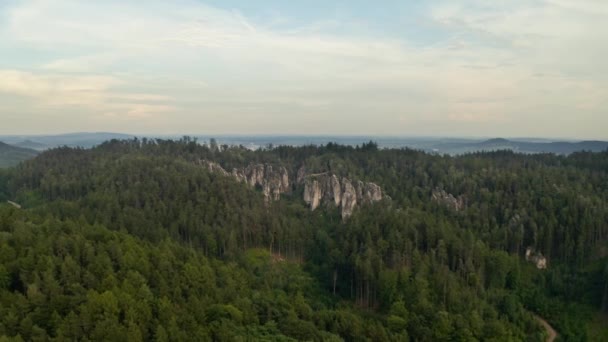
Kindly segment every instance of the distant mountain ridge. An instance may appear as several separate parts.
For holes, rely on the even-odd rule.
[[[47,145],[34,141],[28,139],[12,145],[14,146],[41,151],[42,151],[48,148]]]
[[[453,151],[456,150],[465,150],[465,152],[491,151],[496,150],[510,150],[521,153],[529,153],[527,154],[540,153],[569,154],[580,151],[602,152],[608,149],[608,142],[604,141],[593,141],[567,142],[562,141],[546,142],[515,141],[502,138],[495,138],[473,144],[449,144],[449,146],[444,146],[449,154],[460,154]]]
[[[496,144],[509,143],[510,141],[506,139],[502,138],[492,138],[494,139],[490,139],[483,142],[480,144]]]
[[[0,140],[12,145],[34,149],[39,151],[62,146],[89,148],[100,144],[106,141],[114,139],[122,140],[127,139],[131,139],[135,137],[135,135],[106,132],[84,132],[80,133],[71,133],[56,135],[12,135],[0,136]]]
[[[251,149],[255,149],[271,145],[277,146],[282,145],[296,146],[311,145],[324,145],[331,142],[351,146],[359,145],[374,140],[380,148],[409,148],[434,153],[453,155],[486,151],[509,150],[519,153],[551,153],[565,155],[580,151],[602,152],[608,149],[608,141],[588,140],[579,141],[557,140],[542,138],[499,138],[483,139],[477,138],[423,137],[356,136],[280,135],[198,135],[194,134],[190,137],[197,138],[199,142],[208,142],[212,137],[221,145],[242,145]],[[122,140],[126,139],[141,138],[179,139],[183,135],[136,135],[106,132],[82,132],[57,135],[18,135],[0,136],[0,140],[12,145],[41,151],[61,146],[89,148],[113,139]]]
[[[15,146],[0,142],[0,168],[12,167],[16,165],[22,161],[35,157],[38,153],[37,151],[30,149]]]

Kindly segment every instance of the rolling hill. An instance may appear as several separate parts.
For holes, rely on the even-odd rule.
[[[49,148],[47,145],[31,140],[27,139],[17,143],[12,144],[13,146],[40,151],[41,151],[45,150]]]
[[[0,168],[4,168],[14,166],[20,162],[35,157],[38,153],[37,151],[30,149],[15,146],[0,142]]]
[[[447,142],[429,146],[423,149],[442,154],[447,154],[456,155],[477,152],[504,150],[511,150],[515,152],[527,154],[544,153],[552,153],[560,155],[567,155],[578,151],[601,152],[608,149],[608,142],[604,141],[579,141],[575,142],[565,141],[550,141],[546,142],[510,140],[501,138],[495,138],[483,141],[465,142]]]
[[[118,133],[94,132],[85,132],[81,133],[72,133],[56,135],[10,135],[0,136],[0,141],[16,146],[24,147],[41,151],[42,150],[63,146],[73,147],[90,148],[112,139],[130,139],[134,137],[133,135],[122,134]]]

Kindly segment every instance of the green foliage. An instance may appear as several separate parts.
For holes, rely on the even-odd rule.
[[[608,279],[605,260],[608,243],[608,188],[607,153],[578,153],[567,157],[550,155],[525,156],[503,151],[455,157],[433,156],[410,150],[380,150],[373,141],[356,148],[338,145],[291,147],[281,146],[252,151],[238,147],[203,146],[186,137],[179,141],[151,140],[111,141],[91,150],[62,148],[51,150],[10,170],[0,172],[0,198],[13,199],[24,206],[23,211],[0,204],[0,336],[26,340],[215,340],[344,341],[543,340],[543,332],[529,310],[547,319],[566,341],[592,339],[586,328],[599,310],[608,306]],[[266,204],[258,191],[199,165],[202,159],[216,161],[228,170],[254,163],[282,164],[293,176],[303,164],[309,172],[325,172],[375,182],[392,198],[374,205],[362,203],[347,221],[342,221],[337,211],[329,208],[311,212],[301,200],[302,188],[296,185],[282,200]],[[430,196],[438,188],[465,199],[466,207],[457,212]],[[533,247],[549,259],[549,270],[539,270],[523,259],[526,247]]]

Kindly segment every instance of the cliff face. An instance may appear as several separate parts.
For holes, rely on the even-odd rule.
[[[331,175],[327,173],[307,175],[305,169],[301,168],[298,172],[298,176],[297,181],[304,184],[304,201],[314,210],[321,204],[333,205],[341,208],[341,214],[343,219],[350,217],[357,204],[377,202],[383,199],[383,194],[381,188],[377,185],[373,183],[365,183],[360,181],[352,182],[347,178],[338,179],[337,175]]]
[[[371,203],[379,201],[386,197],[379,186],[371,182],[353,181],[346,178],[339,179],[337,175],[326,173],[308,174],[305,167],[301,167],[295,177],[295,184],[304,187],[303,200],[310,206],[311,210],[315,210],[322,204],[335,206],[340,208],[343,220],[349,218],[358,204]],[[212,172],[233,177],[239,182],[243,182],[253,187],[260,186],[266,201],[279,200],[282,193],[290,193],[290,177],[288,171],[283,167],[276,167],[266,164],[253,164],[241,169],[236,168],[229,172],[214,162],[203,160],[198,163]]]
[[[445,190],[435,189],[431,196],[432,200],[442,204],[452,209],[452,210],[459,211],[463,210],[466,206],[465,199],[462,195],[457,198],[451,194],[446,192]]]
[[[287,170],[283,167],[273,168],[273,166],[266,164],[252,164],[245,168],[241,169],[234,168],[231,173],[223,169],[219,164],[205,160],[199,163],[212,172],[219,173],[225,176],[231,176],[240,182],[244,182],[252,187],[261,186],[266,201],[275,200],[279,200],[282,193],[286,193],[290,191],[289,184],[289,178]]]
[[[343,177],[342,184],[342,190],[343,192],[341,196],[342,200],[341,201],[341,215],[344,220],[352,215],[353,211],[357,204],[357,191],[349,180]]]
[[[535,251],[533,247],[528,247],[525,253],[525,257],[526,261],[532,262],[536,265],[537,269],[546,269],[547,267],[547,260],[543,255],[542,253],[538,252]]]

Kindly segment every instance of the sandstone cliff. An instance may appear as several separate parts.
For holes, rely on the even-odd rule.
[[[448,207],[456,211],[460,211],[466,208],[465,198],[462,196],[458,196],[457,198],[453,195],[444,190],[436,189],[432,191],[431,199]]]
[[[253,164],[241,169],[234,168],[230,174],[217,163],[204,160],[199,163],[212,172],[219,173],[226,176],[231,176],[240,182],[244,182],[253,187],[260,186],[265,197],[266,201],[275,200],[279,200],[282,193],[290,192],[290,185],[288,171],[283,167],[273,168],[273,166],[266,164]]]
[[[525,259],[530,262],[534,263],[538,269],[546,269],[547,267],[547,260],[543,255],[542,253],[538,252],[532,247],[528,247],[526,250],[525,255]]]
[[[342,218],[345,219],[352,215],[354,208],[359,204],[376,202],[383,199],[382,189],[377,185],[371,182],[365,183],[360,181],[352,182],[347,178],[340,179],[335,175],[327,173],[307,175],[304,166],[298,172],[297,182],[304,185],[304,201],[311,206],[311,210],[315,210],[319,205],[323,203],[340,207]]]
[[[377,202],[386,197],[379,186],[370,182],[352,181],[346,178],[339,179],[336,175],[328,173],[307,174],[305,167],[301,167],[298,171],[295,178],[295,184],[304,187],[303,199],[313,211],[322,204],[331,205],[340,208],[343,220],[350,217],[358,204]],[[282,193],[290,193],[290,179],[288,171],[283,167],[276,167],[266,164],[253,164],[241,169],[236,168],[229,172],[214,162],[203,160],[198,163],[210,171],[232,177],[253,187],[260,186],[267,201],[279,200]]]

